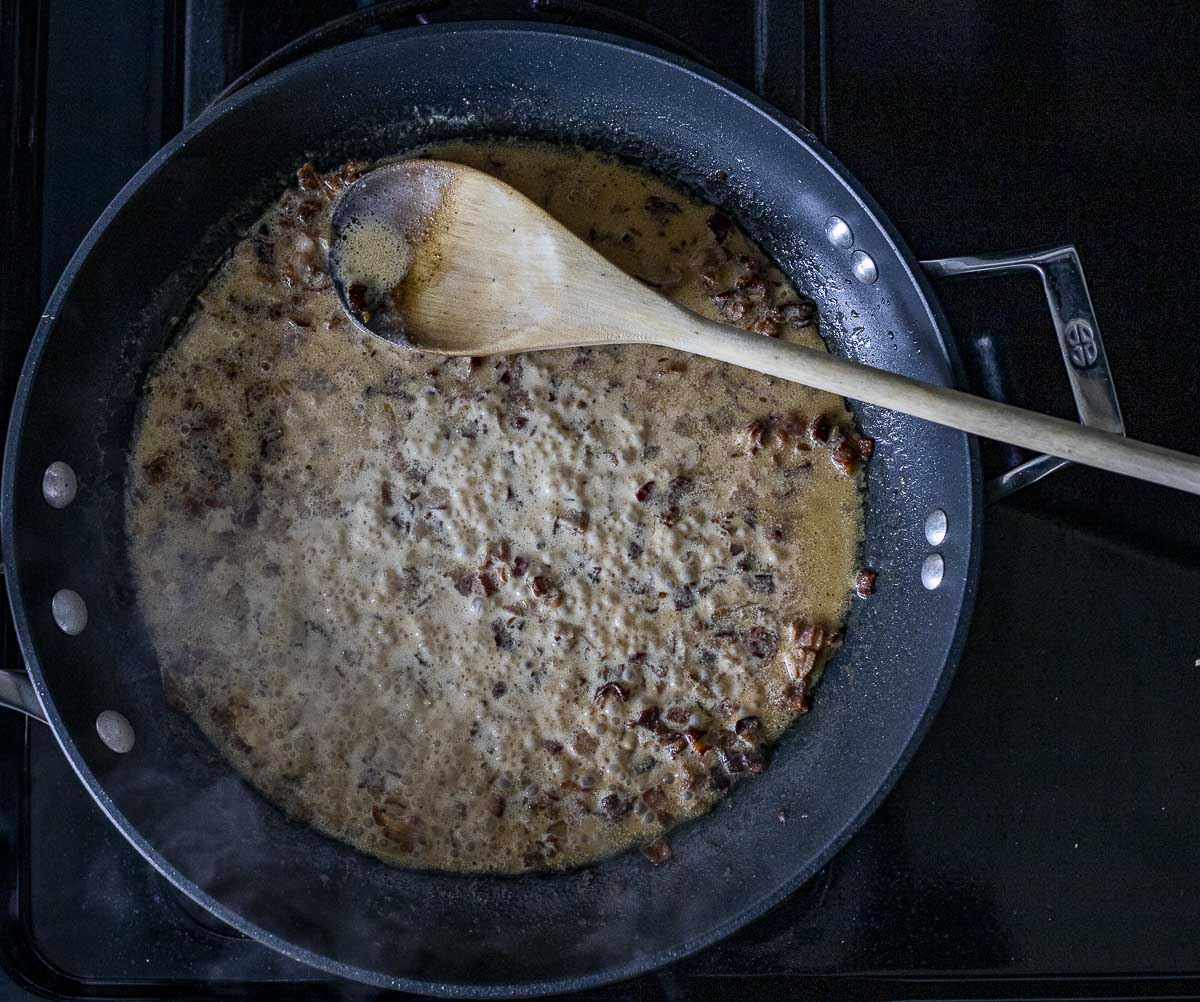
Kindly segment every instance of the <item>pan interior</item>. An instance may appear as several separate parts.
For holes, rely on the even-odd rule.
[[[693,950],[762,911],[826,861],[892,781],[941,690],[972,590],[975,467],[966,436],[870,407],[855,407],[860,428],[879,443],[869,471],[864,563],[880,570],[880,593],[852,611],[847,644],[828,668],[814,712],[781,741],[770,769],[674,838],[676,864],[654,869],[636,852],[564,875],[518,878],[455,876],[400,870],[370,859],[286,819],[228,771],[205,741],[165,710],[156,662],[136,610],[122,528],[126,464],[141,385],[190,300],[230,244],[306,158],[327,166],[456,139],[511,136],[578,145],[616,154],[682,183],[734,216],[802,291],[817,301],[830,348],[865,362],[945,385],[953,381],[944,340],[910,264],[867,205],[814,146],[729,87],[652,53],[594,36],[493,26],[403,32],[358,42],[309,58],[251,87],[199,121],[151,163],[113,204],[77,255],[48,307],[19,394],[5,462],[5,551],[23,649],[68,755],[139,849],[229,920],[286,952],[352,978],[431,991],[540,991],[621,977]],[[80,477],[79,499],[64,511],[41,501],[41,473],[54,460],[68,461]],[[50,598],[63,587],[85,596],[90,616],[85,634],[67,637],[52,622]],[[936,551],[947,569],[939,589],[922,588],[920,567],[933,550],[922,532],[927,514],[945,511],[950,534]],[[97,737],[96,716],[109,708],[127,716],[138,737],[132,752],[116,756]],[[872,285],[855,278],[853,252],[870,255],[880,276]],[[833,216],[853,232],[853,248],[832,245],[825,232]]]

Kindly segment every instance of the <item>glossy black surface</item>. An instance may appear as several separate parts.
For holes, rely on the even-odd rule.
[[[1072,469],[988,511],[978,609],[966,653],[947,702],[909,770],[873,820],[809,886],[735,938],[667,972],[594,995],[603,998],[960,997],[1196,996],[1200,812],[1194,777],[1200,737],[1195,710],[1200,671],[1195,499]],[[1200,452],[1194,405],[1200,350],[1185,323],[1197,310],[1188,260],[1198,218],[1190,187],[1199,160],[1187,101],[1195,102],[1195,27],[1191,8],[1065,3],[1009,15],[943,2],[887,6],[842,1],[825,8],[827,86],[803,91],[810,112],[788,105],[813,125],[827,99],[828,143],[879,199],[917,252],[925,257],[1073,239],[1079,246],[1132,435]],[[0,835],[9,922],[0,938],[7,971],[65,996],[229,997],[280,998],[355,997],[353,990],[198,927],[81,792],[50,738],[12,718],[0,719]],[[130,77],[157,42],[157,27],[106,33],[103,10],[78,33],[55,31],[47,122],[57,120],[58,142],[47,152],[47,186],[59,185],[44,221],[51,278],[111,194],[160,142]],[[995,280],[943,285],[938,295],[968,347],[976,385],[994,382],[1016,401],[1067,416],[1071,404],[1043,304],[1033,284]],[[715,33],[729,5],[622,3],[709,53],[718,69],[753,86],[755,29],[749,17]],[[767,60],[788,80],[821,78],[810,50],[792,41]],[[89,119],[69,107],[78,88],[111,96]],[[83,15],[77,5],[50,5],[54,24]],[[259,18],[231,2],[232,23]],[[773,2],[763,8],[770,19],[791,14]],[[12,355],[0,360],[11,382]]]

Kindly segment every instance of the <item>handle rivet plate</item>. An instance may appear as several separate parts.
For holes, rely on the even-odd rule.
[[[70,505],[76,496],[78,485],[76,474],[66,462],[57,461],[50,464],[44,472],[42,483],[43,497],[50,506],[57,509],[63,509]]]
[[[96,730],[101,740],[110,750],[119,754],[125,754],[133,749],[135,742],[135,732],[128,719],[118,712],[111,710],[104,710],[96,717]]]
[[[77,636],[83,632],[88,622],[88,609],[83,599],[75,590],[63,589],[53,595],[51,605],[52,616],[55,622],[64,633],[70,636]]]
[[[928,590],[935,590],[941,585],[944,575],[944,560],[940,554],[934,553],[926,556],[921,569],[921,580],[924,587]]]
[[[854,238],[852,230],[844,220],[836,216],[831,216],[825,221],[825,233],[830,244],[839,249],[846,250],[850,249],[854,243]]]
[[[858,250],[851,255],[851,268],[854,275],[860,282],[869,285],[875,283],[878,278],[878,271],[874,260],[865,252]]]
[[[932,509],[926,519],[924,529],[925,537],[928,543],[933,546],[940,546],[945,539],[947,534],[948,524],[946,512],[941,509]]]

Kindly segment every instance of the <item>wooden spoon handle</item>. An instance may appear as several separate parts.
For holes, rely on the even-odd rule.
[[[895,410],[955,429],[1200,495],[1200,458],[940,386],[933,385],[858,363],[837,355],[746,332],[691,316],[684,322],[660,326],[655,340],[662,344]]]

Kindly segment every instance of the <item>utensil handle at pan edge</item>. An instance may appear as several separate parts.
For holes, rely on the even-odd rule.
[[[47,721],[28,674],[22,669],[0,669],[0,707],[6,707],[23,713],[32,718],[45,722]]]
[[[659,343],[881,406],[962,431],[1200,495],[1200,458],[1104,431],[870,367],[836,355],[689,317],[688,321],[662,328]]]

